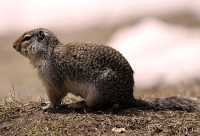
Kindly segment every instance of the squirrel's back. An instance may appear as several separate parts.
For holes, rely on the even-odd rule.
[[[62,46],[59,46],[55,47],[51,60],[56,60],[55,64],[59,64],[63,68],[62,72],[69,72],[65,74],[71,79],[74,80],[81,80],[94,81],[98,79],[96,78],[100,78],[98,74],[104,74],[100,76],[102,76],[106,74],[106,70],[108,73],[111,69],[118,76],[123,76],[123,78],[117,80],[128,80],[133,81],[133,71],[130,65],[127,60],[123,57],[121,53],[110,47],[104,45],[100,45],[93,43],[85,43],[81,42],[83,43],[69,43]],[[131,83],[132,85],[133,87],[133,83]]]

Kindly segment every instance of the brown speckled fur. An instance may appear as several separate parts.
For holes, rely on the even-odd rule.
[[[145,109],[160,109],[169,107],[170,108],[181,109],[180,106],[183,107],[182,110],[186,110],[181,104],[185,106],[190,105],[190,101],[186,103],[186,102],[179,104],[175,101],[179,102],[186,101],[178,98],[173,98],[151,101],[153,102],[147,102],[140,100],[134,99],[133,94],[134,79],[133,78],[133,71],[130,65],[126,59],[119,52],[112,48],[107,46],[93,43],[72,43],[62,44],[56,37],[53,33],[46,29],[40,28],[26,32],[20,37],[16,41],[13,46],[16,50],[26,57],[28,57],[33,65],[37,68],[39,75],[43,82],[46,87],[48,96],[51,103],[47,108],[54,108],[60,104],[64,96],[69,92],[76,95],[81,96],[85,101],[87,106],[91,108],[108,107],[112,107],[113,105],[117,105],[121,107],[133,106],[138,107],[142,107]]]
[[[30,59],[32,64],[38,69],[39,76],[40,76],[46,86],[50,101],[53,106],[58,105],[63,97],[69,92],[76,95],[79,95],[85,99],[87,106],[92,107],[102,107],[117,104],[122,106],[127,105],[133,101],[133,88],[134,84],[133,79],[133,71],[131,67],[127,61],[119,52],[112,48],[107,46],[90,43],[73,43],[63,44],[59,42],[51,32],[45,29],[34,29],[34,30],[27,32],[17,40],[14,44],[14,48],[22,54]],[[36,53],[32,53],[34,45],[36,49]],[[37,37],[43,37],[40,42]],[[79,86],[85,89],[83,90],[80,88],[73,86]],[[31,36],[27,38],[26,35]],[[39,43],[35,43],[36,40]],[[87,88],[91,88],[88,91]]]

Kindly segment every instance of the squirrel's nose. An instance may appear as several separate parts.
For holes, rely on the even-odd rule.
[[[13,47],[15,49],[18,51],[20,51],[20,45],[14,44]]]
[[[16,44],[15,45],[14,43],[13,48],[16,49]]]

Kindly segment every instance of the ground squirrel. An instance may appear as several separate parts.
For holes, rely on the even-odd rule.
[[[187,110],[194,109],[199,109],[199,107],[196,103],[190,104],[194,101],[186,99],[174,97],[166,99],[151,101],[153,102],[148,102],[141,100],[136,100],[133,95],[134,85],[133,70],[128,62],[121,53],[110,47],[92,43],[72,43],[62,44],[52,32],[43,28],[39,28],[26,32],[14,42],[13,47],[24,56],[30,59],[30,61],[37,70],[46,88],[50,103],[45,109],[53,108],[54,109],[60,105],[63,97],[69,92],[75,95],[81,96],[84,100],[86,106],[93,109],[105,107],[111,107],[115,105],[119,107],[127,107],[131,106],[140,107],[144,107],[148,109],[152,109],[171,108]]]

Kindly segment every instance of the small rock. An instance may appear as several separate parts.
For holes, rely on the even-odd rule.
[[[115,126],[112,130],[114,132],[119,133],[123,133],[127,130],[124,128],[116,128]]]

